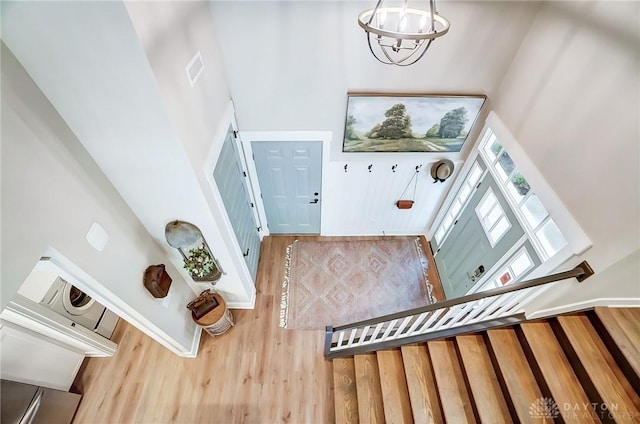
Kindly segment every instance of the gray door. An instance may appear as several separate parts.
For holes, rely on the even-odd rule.
[[[492,176],[487,172],[467,205],[455,223],[449,235],[435,253],[434,257],[447,299],[453,298],[465,295],[484,273],[489,271],[525,233]],[[510,226],[493,245],[486,230],[484,229],[476,210],[481,203],[489,196],[492,192]]]
[[[260,238],[252,209],[254,206],[250,200],[247,184],[247,178],[242,166],[240,156],[232,127],[230,126],[214,171],[214,178],[219,191],[239,245],[250,273],[255,283],[260,249]]]
[[[320,234],[320,205],[322,157],[322,141],[287,142],[267,141],[252,141],[252,147],[268,225],[270,232],[274,234]]]

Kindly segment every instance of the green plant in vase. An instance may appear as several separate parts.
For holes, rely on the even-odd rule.
[[[194,277],[205,277],[211,274],[214,270],[216,266],[206,247],[203,244],[202,246],[190,249],[188,257],[185,259],[183,267]]]

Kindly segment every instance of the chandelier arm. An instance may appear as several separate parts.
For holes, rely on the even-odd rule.
[[[381,49],[387,58],[390,62],[390,64],[394,64],[398,66],[407,66],[411,65],[415,63],[422,58],[430,46],[430,45],[433,40],[429,40],[425,47],[421,46],[419,48],[415,49],[410,53],[404,57],[398,60],[394,60],[387,52],[385,49]],[[416,59],[409,63],[404,64],[403,62],[407,61],[419,51],[422,49],[422,51]]]
[[[374,17],[377,16],[377,12],[383,1],[384,0],[378,0],[373,12],[370,17],[368,23],[367,21],[367,25],[370,25],[373,20]]]
[[[432,39],[430,40],[429,40],[426,46],[422,52],[415,60],[410,63],[404,64],[400,63],[396,63],[397,66],[409,66],[414,64],[422,58],[426,53],[430,46],[433,41]]]
[[[367,33],[367,39],[369,48],[371,52],[375,59],[384,64],[394,64],[394,62],[393,61],[387,62],[384,61],[379,58],[374,51],[374,50],[372,47],[370,37],[371,39],[371,34],[369,33]]]
[[[431,10],[430,17],[430,24],[431,22],[430,32],[434,32],[435,30],[435,20],[434,16],[437,15],[435,0],[430,0],[430,12]]]

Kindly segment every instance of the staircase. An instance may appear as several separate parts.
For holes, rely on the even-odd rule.
[[[640,308],[598,308],[584,313],[567,315],[428,342],[333,359],[333,369],[336,423],[476,423],[547,422],[640,423]]]

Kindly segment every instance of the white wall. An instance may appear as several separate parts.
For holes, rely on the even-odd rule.
[[[143,47],[159,88],[162,97],[176,129],[202,193],[216,222],[215,244],[220,247],[224,246],[224,256],[223,267],[226,274],[216,286],[217,290],[228,293],[225,297],[231,306],[252,306],[255,290],[253,279],[246,267],[242,253],[226,215],[223,204],[219,198],[214,196],[205,174],[213,172],[213,162],[208,160],[213,153],[217,159],[230,123],[227,109],[230,101],[216,36],[207,1],[192,1],[144,2],[132,1],[125,3],[133,25]],[[205,68],[193,87],[189,82],[186,69],[196,52],[200,52]]]
[[[323,171],[327,173],[326,184],[323,188],[323,223],[327,228],[324,235],[412,235],[425,233],[428,217],[435,216],[440,204],[455,178],[462,163],[455,164],[456,169],[452,177],[443,183],[434,183],[430,175],[432,163],[419,157],[414,160],[399,160],[395,161],[373,160],[369,162],[346,161],[342,162],[334,161],[325,166]],[[400,210],[395,206],[395,202],[401,199],[415,200],[412,209]],[[415,180],[411,180],[417,166],[422,166],[417,176],[417,186],[414,198],[414,188]],[[392,169],[393,165],[398,165],[394,173]],[[368,165],[373,165],[369,173]],[[347,173],[343,168],[347,164]]]
[[[494,103],[496,111],[593,243],[593,247],[583,255],[598,273],[640,248],[640,180],[639,165],[640,151],[638,117],[640,113],[640,49],[640,4],[636,2],[548,2],[542,7],[504,79]]]
[[[392,205],[407,183],[403,174],[392,175],[391,166],[398,163],[404,171],[418,164],[428,165],[446,156],[458,163],[465,159],[482,123],[471,134],[463,152],[458,154],[412,153],[387,154],[342,153],[342,140],[348,92],[489,94],[483,118],[491,107],[491,100],[539,6],[536,2],[440,2],[439,12],[452,21],[450,33],[436,41],[423,59],[413,66],[404,68],[383,65],[375,60],[368,49],[364,33],[357,23],[357,15],[373,3],[339,1],[279,2],[243,1],[238,2],[212,1],[211,8],[230,92],[235,104],[239,126],[242,131],[327,130],[333,132],[329,163],[324,163],[323,212],[323,230],[325,234],[424,233],[430,224],[449,184],[433,185],[425,178],[421,196],[413,211],[399,211]],[[374,175],[368,175],[367,166],[374,163]],[[343,168],[347,162],[352,171],[345,175]]]
[[[124,3],[120,2],[3,2],[3,37],[7,45],[21,62],[148,231],[167,252],[183,277],[190,281],[187,272],[181,268],[182,259],[177,251],[166,244],[164,230],[166,223],[175,219],[189,221],[200,228],[212,251],[227,273],[217,287],[232,306],[252,306],[252,292],[238,282],[237,273],[230,255],[189,158],[203,150],[200,140],[184,143],[166,106],[153,72]]]
[[[575,279],[559,283],[557,288],[545,292],[541,298],[535,299],[525,307],[525,313],[530,319],[598,306],[629,307],[640,307],[640,285],[639,281],[640,269],[640,250],[637,250],[579,284]]]
[[[2,53],[2,308],[6,306],[48,247],[53,247],[96,280],[107,290],[157,326],[159,330],[187,350],[191,348],[196,329],[184,305],[192,297],[192,292],[165,254],[128,207],[66,124],[3,43]],[[160,300],[153,298],[142,285],[142,274],[149,264],[165,263],[174,280],[171,290],[173,298],[168,308],[163,307]],[[98,222],[110,236],[103,251],[99,252],[89,245],[84,236],[94,222]]]

